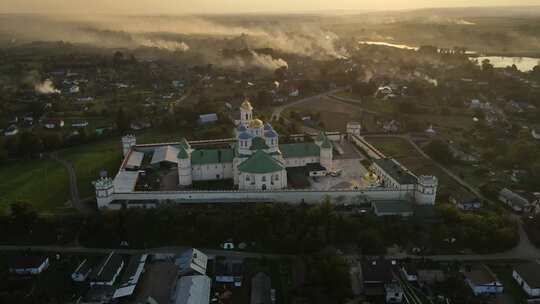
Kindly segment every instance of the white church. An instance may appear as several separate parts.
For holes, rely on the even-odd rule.
[[[324,132],[319,133],[314,142],[307,142],[283,144],[279,144],[279,135],[269,123],[265,123],[253,116],[253,108],[249,101],[245,100],[240,107],[240,119],[235,130],[235,141],[233,146],[229,148],[213,149],[194,149],[185,138],[175,144],[145,145],[136,145],[136,138],[131,135],[122,138],[124,160],[123,169],[140,168],[144,154],[152,154],[152,164],[167,163],[177,167],[178,173],[178,189],[188,189],[195,181],[203,181],[232,179],[239,190],[278,190],[287,188],[287,176],[286,167],[308,167],[310,175],[322,175],[327,171],[332,171],[333,145]]]
[[[435,176],[416,176],[396,161],[383,155],[376,156],[370,169],[380,178],[380,185],[348,189],[293,189],[288,181],[287,169],[294,168],[309,176],[325,176],[330,172],[336,171],[333,152],[334,146],[331,140],[347,138],[352,142],[362,145],[367,145],[359,134],[361,127],[358,123],[348,123],[346,135],[338,132],[328,133],[322,132],[312,135],[314,140],[280,144],[279,135],[270,124],[254,118],[252,105],[246,100],[240,105],[240,118],[235,122],[234,138],[188,142],[185,138],[173,143],[137,144],[135,136],[129,135],[122,137],[123,162],[114,178],[103,176],[94,183],[98,208],[119,208],[123,205],[130,207],[152,208],[165,201],[185,203],[261,202],[316,203],[325,198],[338,199],[344,198],[352,203],[362,199],[383,202],[383,206],[390,206],[386,202],[399,200],[413,202],[420,205],[435,205],[438,182]],[[227,190],[220,189],[198,190],[197,182],[231,180],[235,189]],[[147,188],[148,178],[152,171],[160,173],[159,184]]]

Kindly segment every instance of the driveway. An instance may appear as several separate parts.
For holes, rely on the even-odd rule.
[[[325,190],[348,189],[353,189],[356,187],[365,187],[370,184],[364,179],[364,177],[368,171],[360,162],[361,159],[358,158],[354,159],[340,159],[334,160],[334,170],[342,170],[341,175],[336,177],[329,176],[317,177],[317,182],[310,178],[311,188],[315,190]]]

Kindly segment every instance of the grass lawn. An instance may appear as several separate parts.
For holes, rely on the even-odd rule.
[[[395,111],[395,105],[396,101],[390,100],[384,100],[375,98],[375,97],[370,96],[368,97],[364,97],[359,104],[359,106],[367,110],[381,113],[382,114],[393,114]],[[343,98],[360,99],[350,92],[344,91],[336,94],[336,96],[343,97]]]
[[[11,162],[0,167],[0,178],[2,181],[0,184],[0,213],[5,213],[8,209],[10,203],[21,201],[30,202],[39,212],[55,212],[60,211],[65,208],[65,204],[69,199],[68,177],[67,172],[64,167],[51,160],[22,160]]]
[[[9,204],[18,201],[24,201],[32,204],[39,213],[56,213],[68,211],[66,203],[70,200],[69,179],[67,170],[57,162],[50,160],[19,160],[0,166],[0,214],[8,211]],[[59,156],[73,163],[76,173],[81,199],[93,197],[94,193],[92,182],[98,178],[101,170],[106,170],[110,176],[114,177],[120,165],[122,155],[119,135],[60,151]],[[182,137],[182,133],[168,133],[157,130],[150,130],[136,134],[138,143],[168,142],[177,141]]]
[[[325,98],[320,98],[318,99],[304,103],[298,106],[294,106],[286,109],[283,114],[288,117],[290,117],[290,112],[295,111],[303,114],[307,114],[311,112],[318,112],[320,115],[320,119],[324,126],[325,130],[330,131],[338,131],[345,132],[347,123],[351,121],[359,121],[367,131],[373,132],[378,130],[373,114],[366,113],[362,111],[363,105],[359,106],[341,102],[337,100]]]
[[[65,151],[60,154],[61,157],[69,161],[73,164],[77,177],[77,181],[81,198],[93,197],[94,193],[92,182],[98,178],[101,170],[106,170],[109,176],[113,177],[118,169],[121,161],[121,151],[120,142],[116,145],[109,141],[80,146]]]

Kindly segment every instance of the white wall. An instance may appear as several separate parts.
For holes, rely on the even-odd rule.
[[[264,185],[266,185],[266,190],[280,190],[286,188],[287,184],[287,174],[285,170],[281,170],[283,171],[265,174],[260,174],[240,173],[239,180],[239,189],[246,190],[262,190]]]
[[[361,197],[366,197],[373,200],[383,200],[406,199],[410,199],[410,193],[394,189],[369,188],[359,190],[337,191],[286,190],[276,191],[170,191],[158,191],[123,193],[117,193],[113,196],[115,200],[155,200],[164,201],[169,200],[181,203],[189,203],[199,201],[206,203],[221,200],[234,200],[237,202],[246,202],[263,201],[270,202],[299,203],[303,202],[308,203],[319,203],[327,197],[340,200],[344,202],[358,202]]]
[[[217,164],[193,165],[192,168],[192,177],[194,181],[212,180],[216,180],[229,179],[233,178],[233,174],[232,163],[215,163]]]
[[[286,167],[300,167],[305,166],[310,163],[319,163],[320,161],[320,157],[306,157],[302,158],[285,158],[284,161]]]

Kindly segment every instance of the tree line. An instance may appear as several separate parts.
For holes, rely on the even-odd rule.
[[[1,242],[5,244],[62,244],[72,242],[77,234],[79,243],[88,247],[115,248],[126,242],[133,248],[161,247],[167,245],[190,246],[205,248],[215,248],[225,241],[250,244],[252,251],[297,254],[316,252],[327,246],[355,245],[365,254],[384,254],[386,248],[396,244],[405,248],[420,248],[426,253],[453,252],[464,249],[470,249],[476,252],[496,252],[511,249],[518,240],[517,229],[513,220],[495,211],[486,211],[477,214],[462,213],[451,205],[443,204],[437,206],[432,219],[389,217],[377,217],[371,214],[351,215],[329,201],[317,205],[263,204],[241,205],[206,205],[180,206],[172,204],[153,209],[127,209],[119,211],[105,211],[85,216],[77,214],[59,217],[43,217],[38,215],[29,204],[21,203],[12,204],[9,215],[0,217]],[[449,243],[452,238],[456,240]]]

